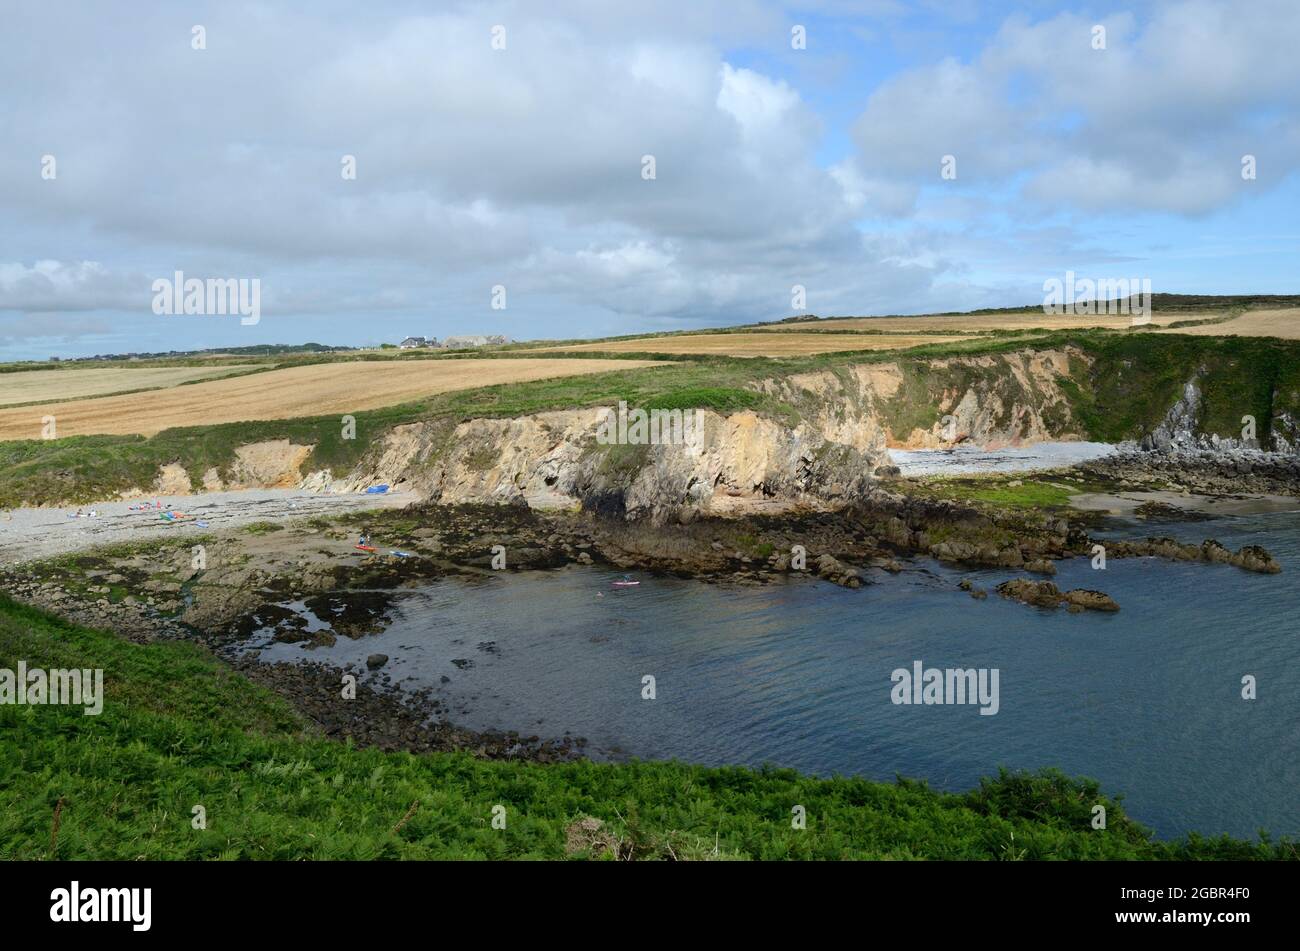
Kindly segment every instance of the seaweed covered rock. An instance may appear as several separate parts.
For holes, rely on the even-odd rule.
[[[1073,612],[1092,610],[1111,612],[1119,610],[1119,605],[1105,593],[1087,589],[1074,589],[1062,593],[1054,582],[1028,579],[1012,579],[997,586],[998,593],[1005,598],[1040,607],[1056,608],[1064,604]]]
[[[1184,543],[1168,537],[1148,538],[1142,540],[1124,541],[1111,541],[1106,543],[1108,554],[1114,557],[1131,557],[1152,556],[1181,561],[1198,561],[1215,564],[1227,564],[1253,572],[1273,574],[1281,572],[1281,566],[1266,549],[1256,545],[1244,546],[1235,553],[1215,539],[1207,539],[1199,545]]]

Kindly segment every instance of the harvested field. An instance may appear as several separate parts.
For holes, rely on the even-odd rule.
[[[930,315],[906,317],[830,319],[768,326],[755,332],[799,332],[878,331],[888,333],[904,333],[954,331],[975,332],[1038,329],[1059,330],[1091,327],[1121,329],[1131,326],[1131,315],[1069,315],[1051,316],[1040,313],[1004,313],[971,315]],[[1223,315],[1218,313],[1157,312],[1152,315],[1151,324],[1162,325],[1177,321],[1214,319]]]
[[[773,357],[806,355],[842,351],[873,351],[897,349],[964,339],[950,336],[831,334],[779,334],[757,333],[691,334],[654,338],[628,339],[543,349],[538,352],[557,351],[612,352],[627,353],[659,353],[679,355],[698,354],[746,357],[768,356]]]
[[[152,435],[169,428],[255,420],[298,418],[375,409],[453,390],[662,365],[649,361],[548,358],[544,359],[478,359],[350,362],[297,367],[143,393],[52,403],[0,410],[0,440],[40,439],[42,416],[56,416],[58,437],[95,434],[131,434]]]
[[[0,374],[0,407],[47,401],[66,401],[125,392],[170,387],[189,382],[239,374],[255,367],[248,365],[227,365],[205,367],[154,367],[142,368],[120,367],[109,368],[29,370]]]
[[[1221,336],[1246,336],[1275,337],[1294,340],[1300,339],[1300,308],[1266,309],[1249,311],[1227,322],[1196,327],[1180,328],[1160,332]]]

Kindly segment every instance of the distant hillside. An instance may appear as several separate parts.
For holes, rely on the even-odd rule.
[[[213,348],[197,350],[148,352],[132,352],[117,354],[99,354],[92,356],[64,359],[55,362],[117,361],[196,357],[214,355],[255,356],[272,356],[289,354],[343,352],[356,350],[361,348],[342,346],[329,346],[312,342],[297,345],[277,344],[267,344],[233,347]]]
[[[1167,313],[1180,311],[1197,312],[1214,309],[1247,308],[1280,308],[1300,306],[1300,294],[1288,295],[1207,295],[1152,293],[1151,298],[1153,310]],[[974,316],[998,314],[1034,313],[1043,311],[1042,303],[1030,305],[987,308],[965,311],[952,311],[917,314],[840,315],[823,317],[813,314],[804,314],[776,320],[759,322],[750,326],[759,326],[855,319],[877,319],[928,316]]]

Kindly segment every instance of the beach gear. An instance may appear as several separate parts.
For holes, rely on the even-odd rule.
[[[369,552],[374,552],[378,550],[374,546],[364,545],[358,544],[353,547],[359,550]]]
[[[382,484],[370,487],[365,490],[365,494],[381,494],[386,493],[389,489],[388,484]]]

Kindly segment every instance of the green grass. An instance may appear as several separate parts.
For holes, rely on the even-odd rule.
[[[1142,333],[1095,335],[1086,348],[1096,360],[1089,375],[1065,387],[1078,417],[1084,422],[1090,439],[1112,442],[1135,438],[1151,430],[1182,395],[1184,385],[1196,376],[1203,394],[1202,431],[1240,438],[1243,415],[1255,415],[1259,440],[1266,442],[1274,414],[1285,411],[1295,416],[1299,410],[1295,384],[1300,377],[1300,344],[1268,338],[1206,337]]]
[[[682,410],[700,408],[709,408],[721,413],[730,413],[762,406],[765,400],[758,393],[737,387],[683,387],[682,389],[653,396],[641,409]]]
[[[1057,772],[1003,774],[967,794],[943,794],[915,782],[880,783],[850,778],[817,779],[781,769],[707,768],[669,762],[535,764],[480,760],[465,754],[415,755],[364,750],[319,738],[280,698],[249,683],[190,642],[138,645],[66,622],[0,597],[0,667],[91,667],[105,670],[105,711],[95,718],[70,707],[0,705],[0,859],[239,859],[564,858],[567,827],[584,815],[602,819],[614,845],[588,857],[805,859],[1147,859],[1296,858],[1294,845],[1193,837],[1177,842],[1156,841],[1091,781],[1070,779]],[[1091,829],[1092,806],[1107,806],[1108,829]],[[495,806],[505,806],[506,829],[494,829],[490,820]],[[807,829],[792,829],[791,809],[806,809]],[[207,829],[191,828],[195,805],[206,810]],[[52,821],[61,802],[56,846],[51,850]]]
[[[1071,498],[1081,490],[1066,485],[1055,479],[1040,480],[1031,478],[997,476],[977,478],[948,477],[928,480],[927,485],[933,494],[956,500],[983,502],[998,506],[1017,508],[1063,508],[1068,506]]]

